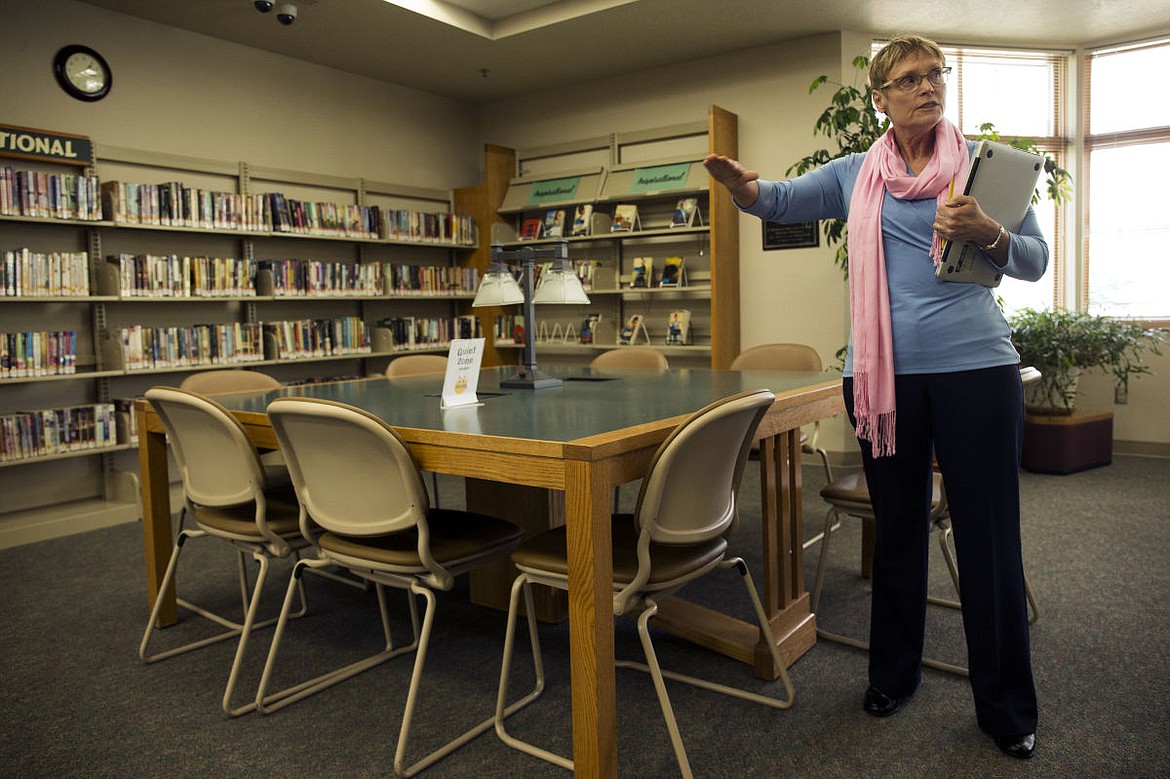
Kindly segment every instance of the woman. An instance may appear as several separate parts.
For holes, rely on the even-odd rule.
[[[838,159],[791,181],[765,181],[736,161],[716,154],[703,161],[713,178],[729,190],[741,210],[772,222],[848,217],[852,333],[845,368],[844,392],[847,409],[856,429],[876,519],[876,545],[873,571],[868,688],[862,701],[865,712],[878,717],[894,714],[911,697],[920,682],[925,616],[932,468],[936,458],[947,487],[960,573],[970,676],[978,724],[1011,757],[1030,758],[1035,746],[1037,707],[1032,674],[1020,543],[1018,469],[1024,415],[1018,356],[1010,343],[1010,331],[990,289],[974,284],[940,282],[934,274],[942,240],[967,241],[984,247],[985,256],[1008,276],[1035,281],[1047,268],[1048,249],[1031,209],[1016,235],[986,215],[972,197],[951,194],[954,181],[965,181],[973,147],[944,116],[947,68],[938,45],[915,35],[893,39],[872,58],[869,75],[875,109],[889,117],[892,127],[867,152]]]

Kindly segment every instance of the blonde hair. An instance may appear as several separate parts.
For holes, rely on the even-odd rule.
[[[887,42],[871,59],[868,76],[870,87],[875,90],[879,89],[888,79],[889,74],[897,64],[907,57],[918,52],[923,52],[942,61],[945,66],[945,57],[937,43],[924,37],[916,35],[898,35]]]

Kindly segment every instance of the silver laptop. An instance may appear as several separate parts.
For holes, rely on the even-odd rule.
[[[1010,232],[1018,232],[1026,213],[1040,175],[1044,169],[1044,156],[997,142],[983,141],[977,146],[962,193],[975,197],[984,212],[1001,224]],[[980,246],[964,242],[947,241],[944,247],[941,261],[936,268],[936,277],[943,281],[980,284],[989,287],[997,287],[1002,279],[1002,272],[991,263]]]

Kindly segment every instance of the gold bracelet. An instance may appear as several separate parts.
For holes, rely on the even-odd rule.
[[[1007,232],[1001,223],[996,239],[991,243],[982,247],[986,251],[991,251],[997,248],[1000,242],[1007,233]]]

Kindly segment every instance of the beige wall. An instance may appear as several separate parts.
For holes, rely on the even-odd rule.
[[[0,49],[0,123],[87,134],[97,143],[309,172],[443,189],[474,184],[481,178],[482,148],[467,104],[156,24],[69,0],[1,0],[0,18],[5,44]],[[103,53],[115,74],[111,95],[95,104],[70,99],[55,83],[50,64],[60,46],[82,42]]]

